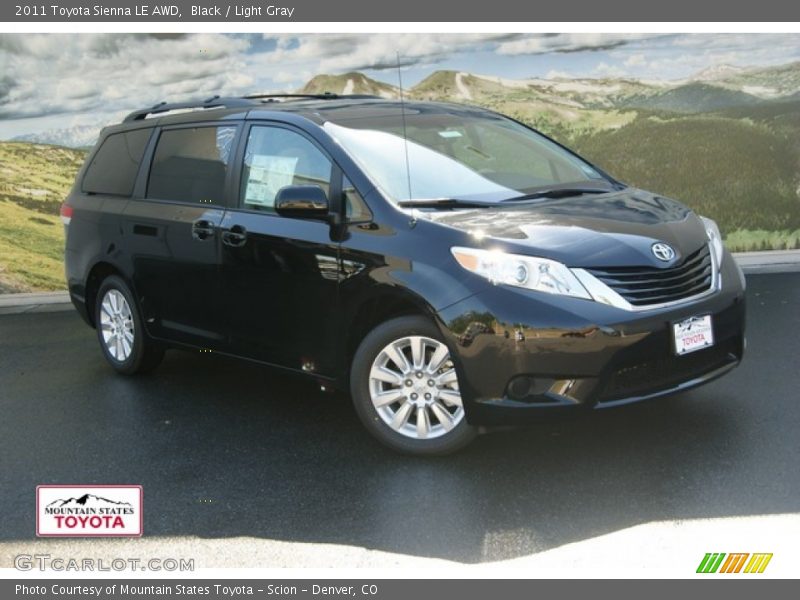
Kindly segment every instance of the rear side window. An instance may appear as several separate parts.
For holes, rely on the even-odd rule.
[[[208,126],[163,131],[159,137],[152,163],[146,197],[156,199],[216,205],[224,205],[224,187],[232,153],[233,142],[236,132],[236,126]]]
[[[139,166],[152,130],[148,129],[139,129],[126,132],[112,134],[106,137],[87,168],[82,184],[82,192],[92,193],[131,196]]]

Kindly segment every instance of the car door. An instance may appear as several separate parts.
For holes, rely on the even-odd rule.
[[[226,334],[220,307],[220,247],[219,228],[223,218],[230,179],[231,158],[239,125],[234,123],[170,127],[161,130],[156,140],[142,198],[128,204],[125,216],[126,235],[129,239],[134,268],[134,282],[148,330],[155,337],[212,349],[221,349]]]
[[[298,219],[279,216],[275,210],[275,196],[279,189],[288,185],[319,185],[330,199],[335,192],[332,183],[337,169],[322,148],[302,131],[277,123],[253,123],[246,129],[240,150],[241,170],[238,188],[238,204],[226,212],[221,226],[223,282],[223,301],[227,318],[232,353],[277,365],[325,375],[331,372],[334,352],[332,336],[337,308],[338,244],[333,240],[330,224],[323,220]]]

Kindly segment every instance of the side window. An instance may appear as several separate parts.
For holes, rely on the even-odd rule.
[[[113,134],[106,137],[87,168],[82,183],[82,192],[130,196],[133,190],[134,184],[143,155],[152,130],[148,128]]]
[[[299,133],[283,128],[267,126],[253,126],[250,130],[246,146],[240,194],[240,206],[258,210],[273,211],[277,193],[283,187],[290,185],[318,185],[329,195],[332,170],[332,163],[315,145]]]
[[[347,177],[343,175],[342,184],[342,191],[345,202],[345,208],[346,220],[349,222],[363,222],[372,220],[372,214],[365,202],[361,196]]]
[[[224,204],[224,188],[227,172],[230,165],[232,142],[236,132],[236,126],[208,126],[169,130],[163,131],[159,137],[151,167],[146,198],[218,205]]]

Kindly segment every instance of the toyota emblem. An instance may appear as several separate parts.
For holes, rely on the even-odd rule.
[[[653,255],[658,259],[662,261],[667,262],[673,259],[676,254],[674,250],[671,246],[667,244],[662,242],[658,242],[653,244],[651,248]]]

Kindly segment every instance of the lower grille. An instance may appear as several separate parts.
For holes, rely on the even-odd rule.
[[[673,355],[647,361],[619,366],[609,377],[598,402],[605,402],[642,395],[671,388],[739,360],[740,345],[737,338],[718,345],[681,356]]]
[[[713,268],[709,247],[705,245],[687,257],[679,264],[670,268],[640,267],[609,267],[585,269],[615,291],[633,306],[643,306],[666,303],[690,298],[709,290],[712,284]]]

